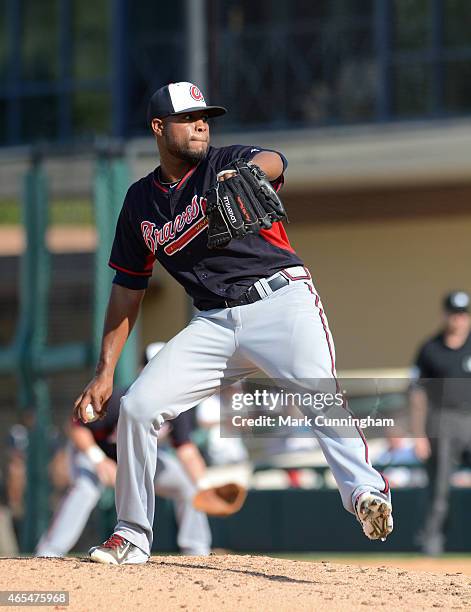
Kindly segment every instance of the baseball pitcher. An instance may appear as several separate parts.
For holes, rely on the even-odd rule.
[[[105,322],[100,356],[95,376],[75,401],[75,416],[86,421],[89,404],[94,415],[103,415],[112,392],[114,371],[118,358],[137,317],[155,261],[184,287],[198,311],[189,323],[147,365],[122,399],[118,430],[118,466],[116,488],[117,523],[114,533],[105,543],[90,549],[92,561],[115,564],[146,563],[150,554],[155,501],[154,488],[158,433],[164,422],[174,418],[239,379],[257,371],[293,387],[316,390],[320,379],[336,388],[334,343],[320,297],[311,274],[289,241],[283,223],[287,215],[279,194],[288,162],[281,153],[253,145],[211,146],[208,119],[226,114],[224,107],[207,105],[200,89],[192,83],[178,82],[159,88],[150,99],[147,120],[159,152],[161,165],[129,188],[120,214],[109,264],[116,271]],[[385,539],[392,530],[392,512],[388,482],[370,464],[365,438],[354,427],[347,436],[333,427],[313,428],[336,480],[344,507],[358,518],[368,538]],[[346,405],[339,409],[345,416]]]

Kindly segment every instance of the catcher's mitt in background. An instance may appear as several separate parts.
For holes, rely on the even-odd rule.
[[[232,238],[241,239],[250,233],[257,233],[262,229],[270,229],[273,222],[288,219],[282,202],[263,171],[257,165],[238,158],[217,174],[218,181],[216,186],[206,192],[206,214],[208,218],[208,248],[224,248]]]
[[[198,491],[193,498],[193,504],[194,508],[211,516],[218,516],[223,517],[231,515],[239,511],[242,507],[245,501],[247,493],[246,489],[240,485],[235,483],[230,483],[220,486],[218,486]]]

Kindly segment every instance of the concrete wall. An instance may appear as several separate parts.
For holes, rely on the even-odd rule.
[[[336,343],[338,369],[348,369],[408,366],[415,353],[417,344],[440,325],[440,305],[443,294],[454,288],[471,289],[471,188],[468,193],[470,212],[455,214],[413,218],[403,217],[371,221],[345,222],[339,220],[321,223],[293,223],[289,229],[290,239],[311,270],[327,312]],[[418,198],[420,194],[414,193],[408,197]]]
[[[188,320],[189,302],[183,289],[157,262],[154,267],[153,279],[157,282],[153,282],[147,291],[144,301],[140,320],[142,341],[144,346],[149,342],[158,341],[168,341],[185,326]]]

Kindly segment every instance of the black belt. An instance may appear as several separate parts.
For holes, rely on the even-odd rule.
[[[262,299],[254,284],[247,289],[238,299],[227,299],[221,307],[231,308],[234,307],[254,303]],[[289,281],[283,275],[279,274],[274,278],[267,281],[268,287],[274,292],[289,284]]]

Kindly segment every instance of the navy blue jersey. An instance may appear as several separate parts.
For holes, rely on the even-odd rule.
[[[173,188],[161,183],[157,169],[132,185],[128,191],[118,221],[109,264],[116,272],[113,282],[132,289],[146,289],[156,259],[181,285],[193,299],[196,308],[203,310],[221,307],[226,299],[238,299],[248,287],[261,278],[265,278],[284,268],[304,264],[291,247],[281,221],[273,224],[271,230],[263,230],[257,235],[250,234],[242,240],[231,240],[225,248],[212,250],[207,248],[207,224],[204,195],[216,182],[216,174],[234,159],[243,158],[248,161],[263,149],[253,146],[235,145],[221,148],[209,147],[206,157],[186,174]],[[283,174],[273,183],[278,190],[282,186],[283,180]],[[285,168],[287,161],[282,157]]]

